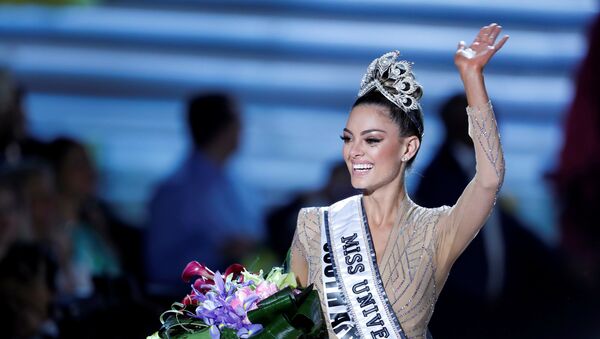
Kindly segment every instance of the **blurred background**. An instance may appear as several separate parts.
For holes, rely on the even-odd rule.
[[[594,319],[600,319],[590,300],[599,283],[598,224],[593,208],[568,207],[570,201],[595,206],[600,137],[598,90],[598,52],[592,53],[590,33],[599,13],[597,0],[412,1],[173,0],[0,1],[0,38],[2,162],[0,185],[3,218],[1,250],[4,295],[18,295],[10,288],[40,284],[48,302],[43,305],[29,294],[3,302],[16,309],[30,301],[35,315],[6,311],[13,324],[32,323],[30,333],[15,325],[15,337],[30,337],[36,333],[50,337],[141,337],[159,328],[158,316],[178,294],[160,277],[151,276],[169,262],[144,262],[144,255],[172,230],[167,223],[201,225],[204,233],[168,240],[187,248],[216,246],[209,251],[262,268],[282,263],[289,246],[299,207],[327,204],[352,193],[341,160],[340,134],[364,72],[371,60],[395,48],[413,63],[417,79],[424,87],[425,136],[419,156],[407,178],[409,195],[423,196],[416,192],[448,136],[441,112],[449,98],[461,91],[462,85],[452,60],[458,40],[470,41],[482,25],[497,21],[512,38],[486,69],[486,82],[499,122],[507,169],[500,204],[514,226],[531,238],[531,242],[517,245],[504,240],[505,250],[484,252],[502,262],[518,261],[523,267],[515,281],[535,281],[537,286],[504,298],[512,303],[498,306],[503,292],[472,296],[484,306],[440,299],[450,311],[432,316],[432,331],[435,338],[521,337],[517,328],[525,327],[522,337],[553,337],[576,332],[580,338],[600,338]],[[198,145],[189,134],[190,99],[208,93],[224,93],[236,127],[227,134],[236,141],[226,150],[214,148],[223,142]],[[216,240],[208,234],[220,227],[218,221],[186,220],[185,199],[174,200],[177,193],[204,196],[188,210],[199,210],[219,220],[218,211],[229,209],[230,225]],[[125,333],[95,326],[118,318],[128,319]],[[176,279],[187,261],[179,257],[168,273]],[[576,105],[579,88],[585,87],[590,104]],[[197,165],[207,170],[199,179],[183,170]],[[221,206],[203,195],[208,185],[217,192]],[[541,248],[543,266],[531,261],[532,248]],[[249,236],[257,246],[235,250]],[[510,248],[522,245],[524,249],[509,259]],[[571,190],[574,178],[590,180],[577,182],[581,190]],[[467,315],[472,312],[487,315],[478,321]],[[158,255],[168,259],[175,251],[166,249]],[[507,280],[513,267],[507,265],[502,276]],[[212,129],[223,132],[229,120]],[[544,309],[537,299],[554,302]],[[215,269],[223,269],[224,262],[213,261]],[[487,280],[495,269],[483,268]],[[189,154],[206,154],[200,161]],[[150,237],[148,229],[162,228]],[[168,199],[170,207],[156,207]],[[232,240],[226,244],[217,244],[221,238]],[[192,252],[187,255],[210,263]]]

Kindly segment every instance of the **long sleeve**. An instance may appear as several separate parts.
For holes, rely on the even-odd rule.
[[[308,263],[307,256],[305,248],[300,239],[300,233],[297,227],[295,232],[290,250],[290,266],[291,270],[295,275],[298,281],[301,286],[307,286],[308,267]]]
[[[502,185],[504,178],[504,158],[498,130],[492,105],[488,100],[486,105],[474,107],[467,107],[469,126],[469,134],[473,141],[474,145],[476,161],[476,173],[474,177],[465,189],[454,206],[441,218],[438,228],[438,266],[441,274],[447,273],[454,262],[477,234],[489,216],[495,204],[497,195]]]
[[[299,212],[296,230],[294,236],[290,250],[290,267],[297,277],[302,286],[306,286],[312,283],[320,281],[320,258],[321,254],[320,245],[320,241],[321,215],[320,208],[314,207],[302,208]]]

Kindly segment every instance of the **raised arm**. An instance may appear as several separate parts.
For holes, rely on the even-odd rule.
[[[466,109],[469,123],[469,134],[474,144],[476,160],[476,174],[449,213],[440,220],[441,245],[444,249],[443,264],[451,265],[475,236],[486,220],[495,204],[496,196],[502,184],[504,177],[504,159],[499,135],[493,110],[485,86],[483,72],[484,67],[492,57],[504,44],[509,36],[505,36],[495,43],[501,31],[501,26],[493,24],[482,28],[469,47],[462,40],[455,55],[455,64],[459,71],[464,87],[469,105]]]

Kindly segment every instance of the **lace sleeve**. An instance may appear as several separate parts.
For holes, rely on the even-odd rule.
[[[302,286],[307,286],[308,276],[309,260],[307,248],[306,229],[306,209],[301,209],[298,216],[297,226],[294,235],[290,250],[290,267],[296,276],[299,284]]]
[[[466,107],[469,121],[469,134],[474,143],[476,162],[476,173],[473,179],[467,186],[454,206],[440,219],[438,239],[438,267],[447,272],[456,259],[477,234],[489,216],[495,204],[497,195],[504,179],[504,158],[498,130],[492,106],[489,101],[484,107]]]
[[[480,174],[478,179],[487,179],[496,190],[496,195],[502,185],[504,177],[504,159],[500,139],[500,135],[497,126],[492,104],[489,100],[487,105],[481,108],[477,107],[467,107],[466,110],[468,115],[469,127],[469,134],[475,144],[475,148],[477,163],[477,173]]]

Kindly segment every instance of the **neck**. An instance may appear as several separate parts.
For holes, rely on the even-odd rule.
[[[364,207],[369,220],[369,224],[372,227],[393,227],[399,216],[401,203],[406,199],[406,192],[404,184],[404,175],[402,174],[399,179],[395,180],[384,186],[369,192],[365,191],[363,198]]]
[[[213,145],[209,145],[207,146],[199,149],[205,157],[209,160],[215,165],[220,168],[224,167],[225,163],[227,159],[228,155],[223,152],[217,147]]]

